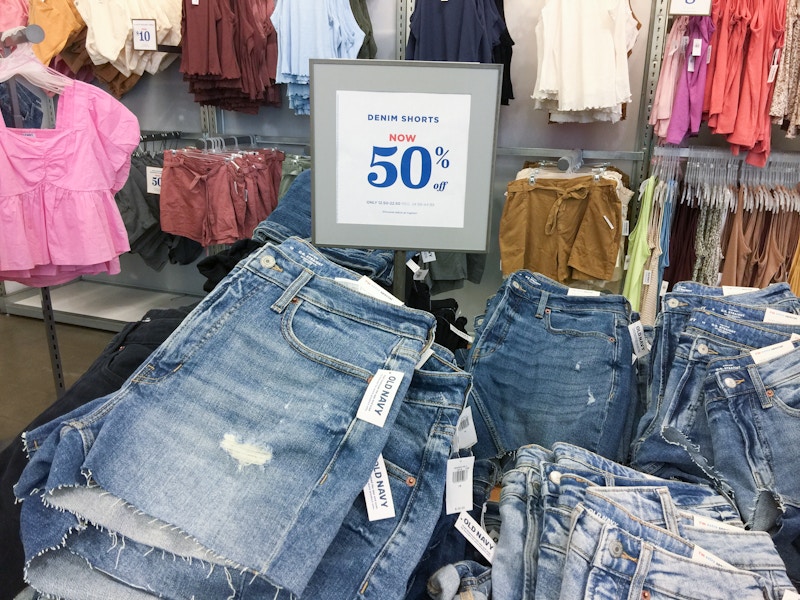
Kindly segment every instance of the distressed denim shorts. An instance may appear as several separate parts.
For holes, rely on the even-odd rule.
[[[379,453],[385,446],[422,352],[433,343],[434,316],[385,301],[358,290],[371,289],[358,275],[332,263],[304,241],[291,238],[279,246],[267,245],[237,265],[225,282],[208,295],[132,377],[93,412],[67,422],[51,434],[58,437],[45,478],[34,465],[34,476],[22,480],[15,490],[20,499],[44,490],[49,505],[71,512],[140,543],[249,573],[297,595],[302,592],[368,479]],[[374,377],[393,389],[398,400],[390,405],[377,393],[368,413],[373,422],[355,417]]]

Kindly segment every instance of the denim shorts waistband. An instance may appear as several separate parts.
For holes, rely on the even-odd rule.
[[[757,348],[788,340],[794,331],[800,332],[800,327],[781,325],[766,324],[755,321],[745,321],[723,316],[701,309],[694,310],[681,335],[681,343],[691,339],[703,337],[719,341],[727,345],[745,348]]]
[[[257,275],[286,290],[285,297],[280,298],[272,308],[281,313],[282,305],[296,298],[311,302],[323,309],[342,316],[348,316],[409,338],[432,341],[436,322],[434,315],[404,306],[396,305],[350,289],[346,282],[359,282],[361,276],[330,261],[308,243],[298,238],[290,238],[279,245],[267,244],[240,263],[239,267]],[[378,286],[370,281],[369,285]]]
[[[532,304],[538,304],[541,309],[548,308],[558,308],[570,310],[612,312],[620,315],[629,320],[632,313],[630,305],[624,296],[613,294],[602,294],[597,296],[569,295],[569,288],[550,279],[540,274],[524,270],[520,270],[509,276],[503,284],[510,292]]]
[[[668,585],[668,581],[662,579],[665,568],[675,574],[707,583],[714,582],[724,582],[724,588],[732,591],[762,589],[765,583],[760,576],[744,570],[733,568],[726,568],[693,559],[697,546],[660,528],[652,528],[646,539],[641,536],[642,531],[628,531],[641,528],[633,521],[617,523],[596,514],[581,504],[575,510],[573,521],[573,534],[570,538],[570,551],[577,551],[587,556],[594,556],[592,566],[628,579],[649,574],[639,572],[640,563],[647,565],[650,572],[661,574],[659,580]],[[581,535],[575,535],[575,531],[579,531]]]
[[[756,391],[764,404],[770,402],[768,388],[779,386],[785,382],[798,379],[800,375],[800,342],[794,342],[794,351],[764,363],[756,364],[750,354],[744,355],[727,360],[723,358],[713,360],[709,363],[704,390],[707,402],[722,399],[732,399]]]

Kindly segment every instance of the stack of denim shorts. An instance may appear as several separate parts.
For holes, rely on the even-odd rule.
[[[440,568],[428,581],[428,595],[437,600],[555,600],[641,598],[709,599],[738,598],[781,600],[786,592],[795,592],[784,565],[768,533],[745,530],[734,506],[708,486],[662,479],[642,473],[575,446],[558,442],[549,450],[539,446],[519,447],[502,480],[500,503],[501,528],[491,566],[475,561],[463,561]]]
[[[57,598],[153,598],[403,598],[410,576],[427,548],[439,518],[452,440],[471,385],[471,376],[454,366],[451,352],[434,344],[434,316],[390,302],[355,273],[333,263],[300,238],[290,238],[280,245],[268,244],[240,262],[226,280],[206,297],[118,390],[25,434],[29,463],[14,491],[22,502],[21,529],[26,557],[26,580],[36,589]],[[381,455],[396,517],[369,521],[363,491]],[[380,425],[356,417],[370,380],[390,370],[397,395],[391,404],[378,400],[373,409],[386,420]]]
[[[631,466],[644,472],[666,478],[710,484],[735,505],[748,528],[770,532],[793,581],[800,584],[800,475],[794,465],[793,448],[800,436],[800,343],[792,340],[800,334],[800,301],[785,283],[771,285],[766,289],[727,295],[725,288],[712,288],[693,283],[681,283],[665,296],[655,329],[647,410],[639,423],[631,454]],[[778,344],[783,351],[759,357],[753,351]]]

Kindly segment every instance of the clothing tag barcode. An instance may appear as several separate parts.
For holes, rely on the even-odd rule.
[[[702,55],[702,38],[693,38],[692,56],[698,56],[698,57]]]
[[[467,449],[477,444],[477,434],[474,426],[471,405],[464,408],[458,421],[454,443],[455,450]]]
[[[669,286],[669,282],[663,279],[660,291],[660,296],[664,297],[668,290]]]
[[[712,46],[710,45],[707,47],[706,64],[710,64],[712,56]]]
[[[491,565],[495,548],[495,543],[486,531],[466,512],[462,512],[459,516],[456,522],[455,527],[484,557]]]
[[[629,234],[630,221],[626,219],[626,220],[623,221],[622,226],[622,236],[626,236],[626,238]]]
[[[383,427],[404,376],[404,372],[380,369],[371,379],[360,405],[356,415],[358,419]]]
[[[435,252],[431,251],[423,251],[419,254],[421,254],[421,258],[423,262],[424,263],[435,262],[436,260],[436,256]]]
[[[763,322],[772,324],[795,325],[800,325],[800,315],[776,310],[768,307],[765,311]]]
[[[695,66],[696,58],[694,55],[690,55],[688,59],[687,64],[687,71],[692,73],[695,72]]]
[[[383,457],[379,455],[367,485],[363,489],[369,521],[375,521],[395,517],[395,511],[391,489],[388,475]]]
[[[640,319],[628,326],[632,342],[633,352],[637,358],[640,358],[647,354],[650,350],[650,346],[647,341],[645,334],[644,327]]]
[[[643,273],[643,285],[650,285],[652,277],[652,272],[649,270],[645,270]]]
[[[413,279],[416,281],[424,281],[427,276],[429,272],[429,270],[427,269],[423,269],[419,268],[413,275]]]
[[[472,475],[475,457],[470,455],[469,457],[450,459],[447,464],[446,495],[446,514],[453,514],[465,511],[471,510],[473,502],[473,486]]]
[[[147,193],[156,194],[160,195],[161,189],[162,174],[163,170],[162,168],[146,166]]]
[[[623,268],[626,272],[629,268],[630,264],[630,255],[627,255],[626,254]]]

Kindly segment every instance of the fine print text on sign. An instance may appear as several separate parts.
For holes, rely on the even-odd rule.
[[[336,221],[343,224],[441,227],[464,228],[464,219],[471,97],[467,94],[401,93],[350,91],[340,90],[336,92],[337,102]]]

